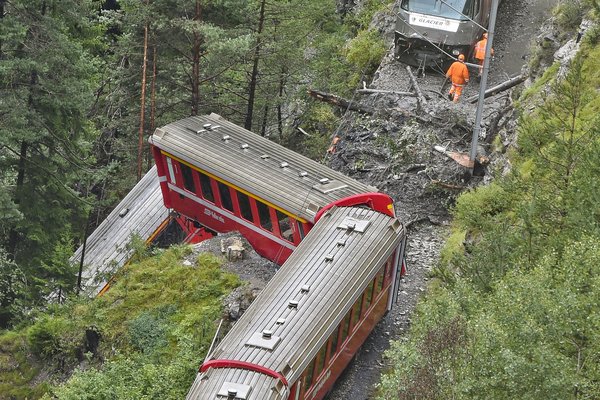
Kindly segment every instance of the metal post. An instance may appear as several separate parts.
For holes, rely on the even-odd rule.
[[[486,48],[482,74],[480,85],[479,99],[478,101],[475,122],[473,130],[470,157],[471,168],[474,167],[474,164],[477,153],[478,139],[481,128],[481,123],[483,106],[486,88],[491,52],[493,41],[495,26],[497,12],[499,0],[492,0],[492,7],[490,17],[488,31],[488,39]]]

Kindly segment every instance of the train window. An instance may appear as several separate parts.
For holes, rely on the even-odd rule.
[[[363,313],[365,313],[369,308],[372,302],[374,289],[375,282],[374,281],[369,284],[369,285],[366,290],[364,296]]]
[[[203,198],[213,203],[214,203],[214,195],[211,184],[211,180],[208,176],[203,173],[199,172],[201,188]]]
[[[259,201],[256,201],[258,212],[259,213],[260,225],[264,228],[272,232],[273,230],[270,213],[270,211],[269,207],[265,204]]]
[[[191,168],[187,165],[180,163],[181,171],[183,178],[183,182],[184,188],[191,192],[195,192],[195,186],[193,176],[193,172]]]
[[[383,290],[384,282],[384,273],[385,271],[383,267],[380,272],[377,276],[375,286],[376,284],[375,292],[375,296],[379,295],[379,293]]]
[[[355,329],[360,318],[361,307],[363,299],[363,296],[360,296],[355,303],[352,309],[352,323],[353,329]]]
[[[471,8],[471,4],[472,0],[446,0],[442,2],[427,0],[403,0],[401,4],[402,9],[412,12],[452,19],[463,20],[469,19],[461,13],[461,11],[467,13]]]
[[[474,0],[473,3],[472,10],[470,14],[470,16],[474,17],[478,15],[479,14],[480,4],[480,0]]]
[[[312,361],[308,366],[305,372],[304,380],[304,384],[305,390],[309,389],[312,383],[314,368],[317,360],[316,359],[316,358],[312,360]]]
[[[170,157],[166,157],[166,160],[169,173],[170,181],[174,184],[176,184],[175,169],[175,167],[171,158]]]
[[[334,331],[331,336],[329,340],[331,343],[330,356],[330,360],[332,357],[332,355],[336,353],[337,349],[338,340],[340,329],[339,325]]]
[[[221,203],[222,207],[232,212],[234,211],[233,206],[232,200],[229,188],[228,186],[221,182],[217,182],[218,187],[221,200]]]
[[[251,208],[250,201],[249,197],[245,194],[240,192],[237,192],[239,206],[242,217],[247,220],[252,222],[254,221]]]
[[[293,236],[289,216],[288,216],[281,212],[277,210],[276,209],[276,213],[278,221],[281,234],[282,237],[286,240],[290,242],[293,242]]]
[[[341,324],[341,329],[340,342],[342,343],[347,339],[350,328],[351,318],[351,311],[350,310],[344,319]]]
[[[393,262],[392,258],[391,258],[387,260],[386,265],[386,274],[385,272],[386,277],[385,281],[387,282],[391,278],[393,271]]]
[[[298,221],[297,220],[298,231],[300,238],[300,240],[303,240],[305,236],[304,226],[302,222]]]
[[[327,341],[322,347],[319,352],[317,356],[317,360],[315,372],[315,378],[319,377],[319,376],[323,371],[325,365],[327,349]]]

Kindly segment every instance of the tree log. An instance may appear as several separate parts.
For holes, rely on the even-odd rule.
[[[367,94],[374,93],[379,93],[394,94],[402,96],[416,96],[415,93],[409,92],[403,92],[387,90],[367,89],[359,89],[358,92]]]
[[[374,109],[368,106],[360,105],[355,102],[349,101],[343,98],[336,95],[315,90],[309,89],[307,92],[310,96],[317,99],[337,106],[342,108],[359,112],[365,114],[369,114],[371,115],[375,113]]]
[[[512,78],[508,80],[485,91],[484,98],[486,98],[497,94],[501,92],[509,89],[525,81],[528,77],[525,73]],[[472,103],[472,104],[477,102],[479,98],[479,95],[475,95],[468,98],[466,102]]]
[[[406,70],[408,71],[409,77],[411,81],[412,86],[416,94],[419,108],[423,108],[427,105],[427,101],[420,88],[414,75],[411,70],[410,66],[406,66]]]
[[[366,94],[375,93],[379,93],[394,94],[402,96],[416,96],[416,94],[412,92],[403,92],[390,90],[386,90],[370,89],[366,87],[366,83],[364,81],[363,84],[363,89],[359,89],[358,92],[361,93],[368,93]]]

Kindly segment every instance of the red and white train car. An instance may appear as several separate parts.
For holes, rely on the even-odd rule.
[[[396,218],[366,207],[336,207],[326,210],[314,227],[226,336],[206,358],[187,396],[188,400],[236,399],[241,400],[277,400],[322,399],[375,326],[395,300],[406,240],[404,227]]]
[[[156,130],[149,140],[156,163],[165,206],[176,211],[190,219],[198,226],[216,232],[241,231],[258,253],[282,265],[324,212],[334,206],[364,205],[387,215],[394,216],[392,200],[385,194],[377,193],[377,189],[359,182],[223,119],[217,113],[206,116],[190,117],[167,125]]]

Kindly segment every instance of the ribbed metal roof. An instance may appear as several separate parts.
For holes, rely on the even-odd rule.
[[[399,245],[404,235],[404,229],[398,220],[366,208],[352,207],[341,207],[330,210],[323,216],[210,356],[209,360],[236,360],[256,364],[282,374],[288,382],[294,382],[302,373],[357,299],[373,279],[385,261]],[[226,382],[251,386],[253,394],[248,399],[279,399],[269,391],[279,380],[266,376],[267,383],[260,383],[256,373],[241,369],[212,368],[203,373],[199,373],[186,398],[192,400],[218,400],[217,394]],[[260,340],[265,329],[271,335],[271,339]]]
[[[309,221],[313,221],[316,211],[334,201],[360,193],[377,192],[376,188],[359,182],[267,139],[238,126],[213,113],[207,116],[191,117],[174,122],[156,130],[149,140],[150,143],[180,159],[198,167],[239,187],[281,208],[289,211]]]
[[[128,261],[133,251],[126,248],[133,234],[137,234],[143,240],[149,239],[152,235],[168,217],[169,213],[164,205],[157,174],[156,166],[153,166],[87,239],[82,280],[82,286],[83,290],[93,296],[97,295],[114,273]],[[83,246],[80,246],[69,261],[73,264],[80,263]]]

